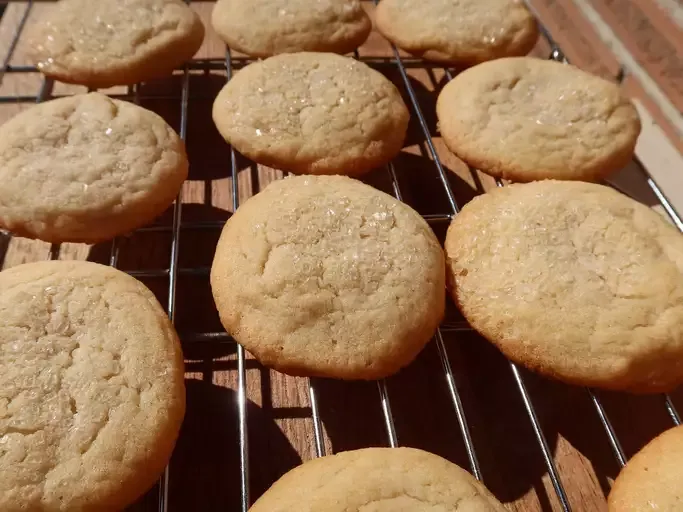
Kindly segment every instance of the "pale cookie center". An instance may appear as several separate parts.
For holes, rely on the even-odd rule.
[[[318,63],[312,67],[297,65],[270,66],[266,64],[255,86],[255,94],[244,95],[234,100],[236,109],[234,122],[244,129],[253,130],[256,137],[271,136],[276,139],[290,138],[301,139],[308,143],[319,137],[343,137],[344,132],[356,132],[360,135],[371,128],[370,123],[380,118],[379,112],[389,101],[386,90],[376,87],[377,81],[369,79],[354,61],[342,65],[338,64]]]
[[[255,227],[256,232],[262,230],[268,242],[269,248],[262,265],[262,282],[268,292],[274,294],[294,286],[299,294],[313,293],[319,290],[328,291],[335,295],[353,294],[372,295],[380,288],[395,262],[404,259],[396,252],[396,220],[392,208],[378,201],[364,211],[354,210],[350,197],[336,200],[328,200],[313,211],[291,211],[280,218]],[[405,249],[410,252],[410,246]]]
[[[143,5],[131,6],[124,2],[119,3],[109,0],[104,4],[99,4],[100,1],[67,5],[51,20],[45,21],[43,27],[43,38],[36,46],[37,52],[44,52],[50,56],[38,64],[39,69],[55,64],[55,59],[70,57],[74,63],[105,64],[105,59],[133,57],[136,51],[163,33],[178,30],[180,23],[180,17],[174,13],[174,6],[162,2],[153,4],[149,2]]]
[[[13,313],[0,308],[0,312],[6,320],[0,327],[0,441],[0,459],[5,463],[11,460],[33,467],[35,473],[32,478],[36,484],[61,462],[86,453],[118,407],[137,411],[143,391],[128,381],[121,363],[124,347],[111,326],[112,318],[108,300],[95,289],[80,291],[78,296],[72,294],[73,289],[56,286],[48,286],[42,290],[16,293]]]
[[[557,81],[551,77],[536,77],[531,79],[524,77],[513,77],[506,83],[496,83],[491,86],[489,114],[498,121],[510,120],[515,123],[522,121],[542,127],[548,125],[560,127],[572,126],[577,123],[597,128],[606,124],[615,108],[615,104],[596,95],[590,84],[586,85],[568,80]]]

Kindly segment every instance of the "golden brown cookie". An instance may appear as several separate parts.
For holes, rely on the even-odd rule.
[[[220,133],[239,151],[256,162],[287,171],[304,174],[343,174],[357,176],[386,163],[401,150],[409,121],[409,113],[396,87],[381,74],[357,60],[329,53],[303,53],[278,55],[249,65],[237,73],[220,92],[214,103],[213,118]]]
[[[237,0],[218,0],[212,12],[212,25],[219,36],[233,49],[254,57],[267,57],[277,54],[303,51],[345,53],[351,52],[364,42],[371,31],[372,25],[359,0],[318,0],[314,2],[307,0],[255,0],[248,2]]]
[[[549,178],[593,181],[621,168],[631,160],[640,128],[640,122],[636,109],[615,84],[566,64],[531,58],[522,57],[497,60],[478,65],[461,73],[445,86],[437,99],[437,113],[440,130],[446,144],[453,152],[469,164],[493,176],[523,182]]]
[[[159,115],[133,104],[112,99],[97,92],[58,99],[29,108],[0,127],[0,227],[20,235],[52,242],[80,242],[93,243],[109,239],[146,224],[162,213],[174,200],[187,176],[188,165],[183,142]]]
[[[434,454],[411,448],[369,448],[343,452],[309,461],[285,474],[253,504],[250,512],[345,512],[350,511],[395,512],[421,512],[444,511],[476,512],[505,512],[505,508],[485,487],[460,467]]]
[[[341,176],[300,176],[277,181],[243,204],[228,221],[219,240],[211,272],[211,286],[221,320],[227,331],[264,364],[293,375],[327,376],[348,379],[375,379],[392,374],[411,362],[433,335],[444,313],[444,256],[435,235],[419,214],[394,198],[360,182]]]
[[[155,483],[170,458],[185,411],[184,371],[181,349],[172,324],[152,293],[137,280],[117,270],[88,262],[55,261],[26,264],[0,272],[0,510],[7,512],[31,510],[47,512],[121,510],[133,502]]]
[[[127,85],[163,77],[193,57],[201,45],[204,37],[204,28],[197,14],[181,0],[61,0],[50,8],[31,30],[29,36],[29,51],[38,67],[45,75],[64,82],[80,84],[95,88],[104,88],[116,85]]]
[[[678,426],[663,433],[650,442],[627,463],[615,481],[608,499],[608,512],[680,512],[683,508],[683,469],[680,464],[683,459],[683,426]]]
[[[384,36],[399,47],[411,53],[433,61],[464,65],[471,65],[498,58],[525,55],[533,48],[538,37],[538,29],[534,18],[521,0],[381,0],[377,8],[375,19],[377,27]]]
[[[511,359],[541,373],[571,383],[617,390],[647,393],[671,390],[683,381],[683,235],[651,209],[607,187],[581,182],[544,181],[501,188],[474,199],[455,217],[449,229],[445,245],[453,297],[470,324]]]

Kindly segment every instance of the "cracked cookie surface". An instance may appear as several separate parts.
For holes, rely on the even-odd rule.
[[[187,175],[188,165],[183,142],[170,126],[158,115],[133,104],[111,99],[97,92],[54,100],[29,108],[0,127],[0,227],[20,235],[52,242],[80,242],[93,243],[109,239],[146,224],[162,213],[175,199]]]
[[[608,500],[608,512],[639,512],[651,510],[661,512],[677,512],[683,509],[683,473],[680,462],[683,458],[683,426],[678,426],[664,432],[651,441],[628,461],[614,482]]]
[[[0,272],[0,509],[9,512],[23,510],[46,511],[83,511],[122,510],[153,485],[169,459],[184,415],[185,401],[182,355],[177,337],[168,318],[152,293],[142,283],[119,271],[93,263],[55,261],[26,264]]]
[[[390,196],[349,178],[338,176],[302,176],[276,181],[242,205],[227,223],[219,240],[211,272],[211,287],[222,322],[228,332],[264,364],[293,375],[315,375],[351,379],[373,379],[390,375],[409,363],[431,338],[443,315],[445,296],[444,256],[438,241],[428,225],[414,210]]]
[[[631,160],[640,130],[640,121],[635,107],[623,94],[617,85],[566,64],[525,57],[518,57],[484,63],[462,72],[445,86],[437,99],[437,115],[441,134],[448,148],[469,164],[491,175],[520,182],[544,179],[582,180],[593,181],[625,166]]]
[[[201,45],[204,37],[204,28],[197,14],[181,0],[59,0],[29,31],[29,52],[41,72],[60,81],[80,84],[95,88],[104,88],[116,85],[128,85],[163,77],[172,73],[174,69],[193,57]]]
[[[478,512],[505,512],[505,507],[493,497],[487,489],[462,468],[434,454],[411,448],[369,448],[340,453],[311,460],[285,474],[253,504],[252,512],[286,512],[294,510],[301,512]]]
[[[352,51],[362,44],[370,33],[372,25],[359,0],[318,0],[314,3],[307,0],[256,0],[249,2],[238,0],[218,0],[212,14],[212,25],[220,37],[233,49],[254,57],[266,57],[277,54],[304,51],[347,53]]]
[[[409,0],[382,0],[377,7],[375,19],[377,27],[382,34],[402,49],[430,60],[465,65],[473,65],[484,61],[505,57],[525,55],[533,48],[538,37],[536,22],[522,0],[423,0],[416,2]]]
[[[455,217],[449,229],[445,246],[453,297],[470,324],[511,359],[539,372],[574,384],[645,393],[671,390],[683,381],[683,235],[651,209],[605,186],[576,182],[544,181],[501,188],[474,199]]]
[[[302,174],[331,174],[360,175],[387,162],[402,149],[410,115],[396,87],[381,74],[357,60],[329,53],[302,52],[275,56],[249,65],[237,73],[220,92],[214,103],[213,117],[220,134],[240,152],[257,162],[276,168]]]

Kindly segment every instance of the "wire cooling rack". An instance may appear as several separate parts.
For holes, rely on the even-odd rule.
[[[419,59],[405,57],[392,45],[392,56],[387,58],[356,57],[377,70],[398,72],[406,93],[408,102],[421,130],[422,142],[433,165],[429,171],[436,174],[449,208],[444,213],[423,215],[430,224],[450,222],[462,206],[457,200],[431,135],[427,120],[407,71],[411,68],[437,69],[442,67]],[[167,268],[127,271],[137,277],[159,277],[168,279],[167,313],[173,322],[176,318],[176,290],[179,276],[185,274],[208,276],[207,268],[180,268],[178,259],[182,231],[197,229],[221,230],[224,221],[193,222],[183,220],[182,196],[174,202],[171,226],[157,224],[142,228],[140,232],[164,231],[172,234]],[[441,325],[434,338],[447,390],[466,452],[470,471],[477,479],[483,480],[475,445],[444,340],[444,333],[471,330],[463,321]],[[239,468],[240,510],[246,512],[250,504],[250,480],[246,366],[247,356],[243,348],[237,344],[237,442],[239,446]],[[543,430],[523,374],[515,364],[509,363],[513,378],[561,508],[567,512],[572,510],[561,476]],[[188,134],[188,109],[190,102],[190,72],[196,70],[224,70],[229,81],[235,70],[249,63],[250,59],[233,57],[228,48],[224,59],[196,59],[186,64],[182,70],[180,101],[178,107],[180,119],[179,132],[184,141]],[[0,72],[0,82],[7,74],[36,73],[36,67],[10,64],[34,4],[32,0],[25,2],[25,9],[15,29]],[[627,458],[603,405],[594,390],[586,389],[618,464],[623,467]],[[377,381],[378,400],[381,408],[388,445],[398,447],[399,442],[386,381]],[[326,455],[326,450],[316,383],[309,380],[308,387],[316,456]],[[683,231],[683,221],[658,185],[642,166],[638,165],[648,185],[673,223]],[[38,95],[21,95],[0,96],[0,103],[39,103],[51,98],[54,84],[51,79],[43,79]],[[234,343],[225,332],[193,332],[183,334],[183,343],[200,340],[210,343]],[[239,207],[239,178],[238,157],[235,150],[230,148],[230,165],[233,211]],[[169,506],[169,472],[174,470],[167,468],[159,484],[158,511],[165,512]],[[564,53],[539,19],[539,27],[551,50],[549,59],[567,63]],[[392,162],[385,167],[395,197],[402,200],[404,193]],[[662,404],[673,424],[680,425],[680,417],[669,396],[663,395]],[[127,93],[112,96],[135,102],[141,101],[140,86],[132,86]],[[113,240],[108,263],[115,268],[119,261],[120,240]],[[53,259],[59,258],[60,246],[52,245],[49,256]],[[443,69],[447,80],[453,79],[454,71]]]

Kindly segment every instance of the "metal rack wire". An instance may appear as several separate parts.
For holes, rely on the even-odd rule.
[[[386,59],[356,57],[372,67],[382,70],[393,70],[399,73],[413,113],[422,131],[424,147],[440,183],[449,207],[448,213],[424,215],[429,223],[447,222],[458,214],[461,206],[457,201],[434,143],[422,108],[407,71],[411,68],[444,68],[436,64],[426,63],[419,59],[402,57],[397,49],[392,46],[393,57]],[[207,268],[180,268],[178,260],[182,232],[187,229],[221,230],[224,222],[183,222],[181,196],[174,202],[171,226],[154,225],[142,228],[142,232],[171,231],[171,245],[168,268],[129,272],[138,277],[168,277],[168,294],[167,311],[173,322],[176,316],[176,292],[178,277],[183,274],[208,275]],[[482,474],[462,399],[459,392],[443,336],[443,332],[469,330],[465,323],[443,325],[434,337],[449,398],[452,403],[472,474],[481,481]],[[237,414],[240,474],[240,509],[246,512],[251,502],[249,492],[249,444],[247,422],[246,352],[237,344]],[[522,373],[515,364],[510,363],[511,372],[522,401],[560,505],[565,512],[572,510],[559,473]],[[249,59],[233,57],[228,49],[224,60],[212,59],[197,59],[185,65],[182,71],[180,106],[180,137],[187,138],[191,70],[225,70],[228,81],[232,78],[234,70],[248,63]],[[592,389],[587,389],[617,462],[623,467],[627,459],[617,435],[597,394]],[[34,5],[34,0],[29,0],[8,48],[0,74],[0,82],[7,73],[25,73],[38,71],[32,66],[12,66],[10,63],[29,15]],[[316,382],[310,378],[308,386],[316,456],[324,456],[326,452]],[[384,381],[378,381],[378,396],[386,431],[387,444],[393,447],[398,446],[400,438],[394,421],[388,389]],[[683,221],[651,176],[639,165],[649,186],[675,225],[683,232]],[[37,96],[19,95],[0,97],[0,103],[42,102],[52,97],[53,81],[45,78]],[[239,172],[235,150],[230,147],[230,165],[233,211],[239,207]],[[168,508],[169,473],[174,468],[167,468],[159,484],[158,511],[165,512]],[[232,341],[225,332],[187,333],[182,340],[203,340],[213,342]],[[566,62],[564,54],[539,19],[540,30],[552,49],[549,58]],[[392,163],[386,167],[394,195],[403,200],[403,192]],[[669,397],[663,395],[663,405],[673,424],[680,425],[680,417]],[[140,90],[138,86],[130,88],[127,94],[112,96],[136,102],[140,101]],[[120,243],[114,239],[109,258],[110,265],[117,267]],[[58,259],[60,250],[59,245],[52,245],[49,258]],[[446,79],[451,80],[454,73],[449,69],[444,69]]]

